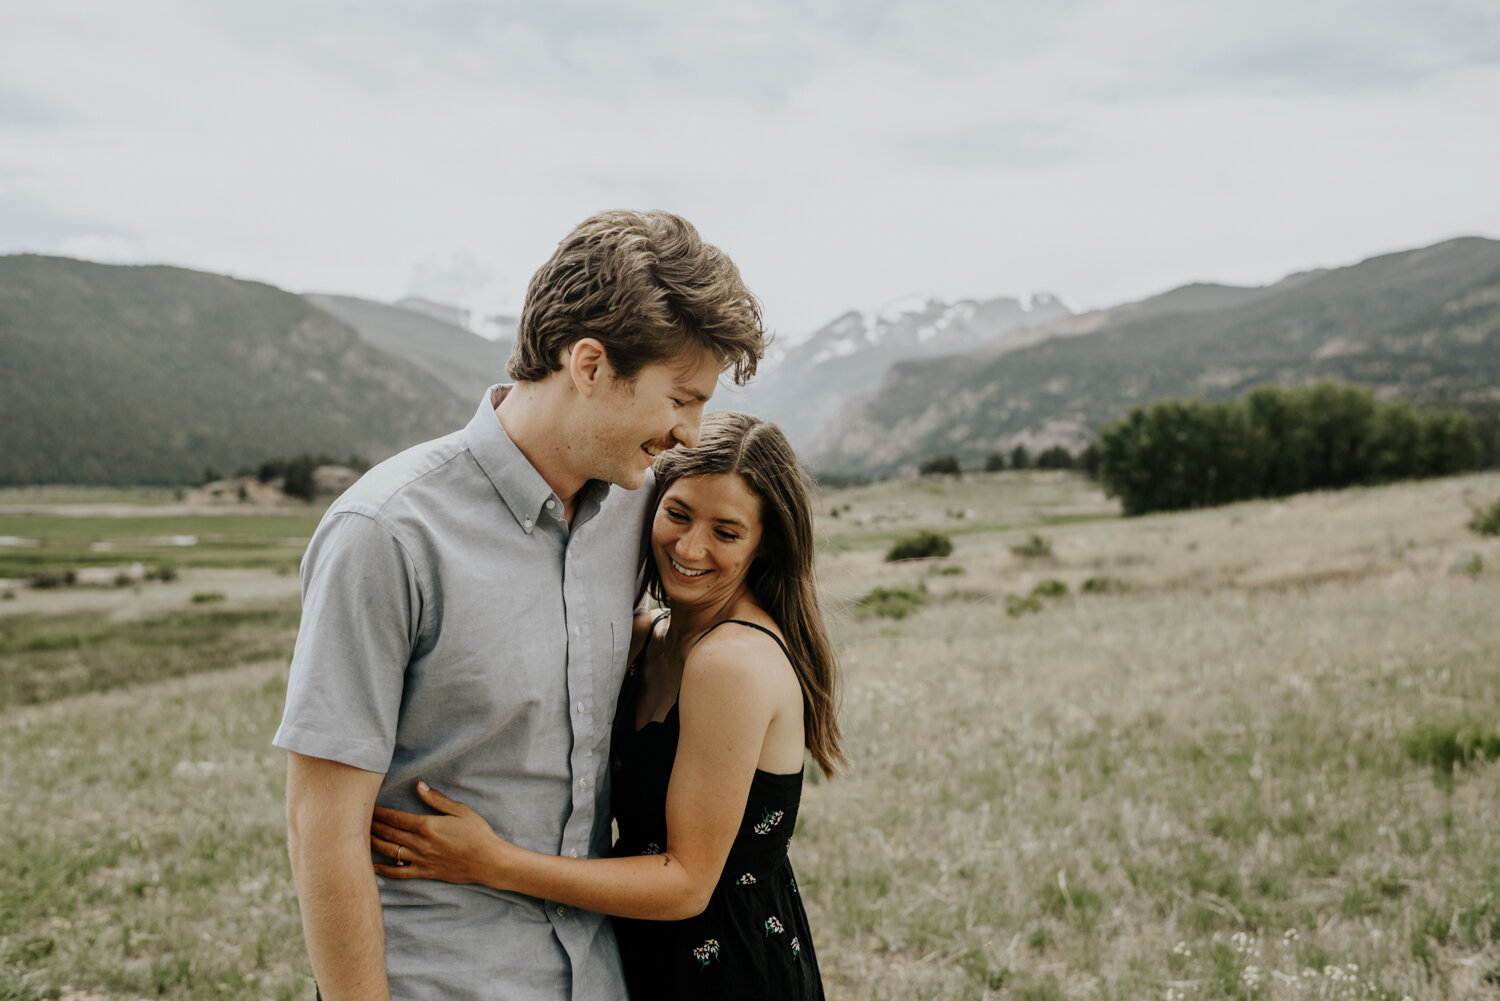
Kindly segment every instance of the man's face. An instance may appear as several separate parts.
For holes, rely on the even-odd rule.
[[[590,441],[579,443],[579,452],[588,468],[579,471],[588,478],[604,480],[632,490],[643,485],[645,473],[662,451],[676,446],[691,447],[697,442],[704,406],[716,387],[720,370],[717,360],[710,352],[698,350],[643,367],[632,383],[619,382],[610,375],[604,378],[597,400]]]

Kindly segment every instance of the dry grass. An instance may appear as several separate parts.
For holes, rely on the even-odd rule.
[[[1462,718],[1500,724],[1500,542],[1467,531],[1472,499],[1500,495],[1496,474],[1125,521],[1107,519],[1111,505],[1074,477],[1005,474],[953,482],[878,485],[823,495],[822,529],[833,539],[821,567],[848,678],[844,723],[855,765],[848,777],[809,786],[793,851],[831,998],[1500,998],[1500,769],[1484,761],[1443,775],[1408,754],[1402,739],[1421,722]],[[281,757],[266,744],[281,709],[280,661],[0,712],[0,792],[25,815],[0,861],[0,1000],[21,1001],[87,991],[91,999],[311,996],[281,840]],[[883,563],[892,536],[923,528],[955,531],[952,557],[910,564]],[[901,620],[853,615],[855,601],[876,587],[927,591],[928,600]],[[1047,579],[1068,585],[1028,614],[1006,615],[1005,598],[1029,595]],[[1011,551],[1037,531],[1053,553],[1025,558]]]

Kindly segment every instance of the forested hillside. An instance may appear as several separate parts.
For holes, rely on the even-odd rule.
[[[107,266],[66,259],[23,255],[0,257],[0,484],[47,483],[180,484],[198,481],[207,467],[227,472],[271,457],[306,452],[346,455],[354,451],[372,460],[458,426],[472,414],[473,401],[463,401],[440,380],[367,344],[353,330],[298,296],[265,285],[176,268]]]

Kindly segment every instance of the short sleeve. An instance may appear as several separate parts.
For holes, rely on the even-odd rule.
[[[364,514],[342,512],[325,519],[316,532],[302,563],[303,613],[292,660],[285,711],[273,743],[284,749],[381,773],[388,771],[395,743],[405,675],[420,632],[422,600],[419,576],[408,553],[384,526]]]

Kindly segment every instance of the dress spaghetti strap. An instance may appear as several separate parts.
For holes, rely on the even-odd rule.
[[[781,649],[789,664],[794,662],[791,654],[784,642],[776,633],[765,627],[749,621],[733,619],[727,619],[716,624],[703,634],[705,636],[724,624],[733,623],[749,627],[760,631],[771,637]]]

